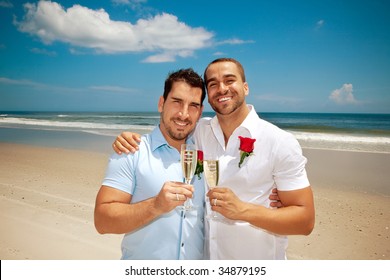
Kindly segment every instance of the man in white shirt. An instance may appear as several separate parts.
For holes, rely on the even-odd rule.
[[[253,107],[246,104],[245,98],[249,93],[249,88],[246,82],[243,68],[239,62],[233,59],[219,59],[210,63],[205,71],[204,78],[207,90],[209,103],[217,114],[212,120],[204,120],[199,123],[196,130],[195,139],[199,149],[203,150],[204,154],[214,153],[218,156],[220,167],[219,188],[215,188],[207,193],[212,205],[212,209],[225,217],[227,222],[210,221],[208,229],[209,251],[211,259],[284,259],[287,246],[287,239],[285,235],[298,234],[309,235],[314,227],[314,205],[312,192],[305,170],[306,160],[296,139],[290,134],[259,118]],[[244,158],[239,168],[240,154],[240,136],[255,139],[253,153]],[[268,197],[274,187],[277,187],[280,199],[285,207],[277,209],[268,208],[269,202]]]
[[[254,108],[246,103],[245,98],[249,93],[249,87],[246,81],[243,66],[237,61],[228,57],[212,61],[205,70],[204,78],[208,95],[208,101],[216,113],[214,119],[201,119],[195,131],[195,142],[205,155],[211,155],[219,159],[220,176],[218,186],[207,193],[211,206],[211,210],[218,212],[225,218],[221,221],[210,220],[206,229],[206,243],[210,259],[286,259],[287,235],[309,235],[314,227],[315,216],[313,195],[305,170],[306,160],[296,139],[290,134],[259,118]],[[242,155],[239,136],[255,140],[253,150],[240,160]],[[275,186],[278,190],[278,195],[284,207],[276,209],[269,208],[269,196]]]

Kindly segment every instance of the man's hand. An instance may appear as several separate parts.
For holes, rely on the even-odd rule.
[[[135,153],[138,149],[138,146],[141,140],[140,139],[141,135],[137,133],[131,132],[123,132],[119,135],[118,135],[112,146],[115,152],[119,154],[122,154],[123,152],[127,154],[131,152],[131,153]]]
[[[165,213],[169,212],[178,206],[183,205],[187,198],[192,198],[194,190],[194,188],[192,185],[188,185],[180,182],[174,182],[168,181],[170,182],[165,182],[162,188],[157,196],[156,196],[154,205],[156,209],[160,209],[161,213]]]
[[[210,190],[207,195],[209,197],[212,210],[221,214],[225,217],[230,219],[235,220],[239,219],[240,215],[245,209],[246,203],[242,201],[235,195],[231,189],[223,187],[217,187]]]
[[[209,191],[207,195],[209,197],[211,206],[212,206],[212,210],[218,212],[227,218],[234,220],[234,219],[238,219],[238,215],[243,212],[246,208],[246,203],[240,200],[234,193],[231,189],[220,187],[222,188],[217,187]],[[270,207],[274,207],[279,208],[283,207],[283,205],[279,198],[277,189],[275,187],[269,197],[270,201]]]
[[[269,198],[271,201],[270,206],[274,208],[279,208],[283,207],[283,205],[278,195],[278,192],[276,188],[274,188],[273,190],[272,188],[272,192],[269,197]]]

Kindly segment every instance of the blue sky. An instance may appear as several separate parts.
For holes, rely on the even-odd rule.
[[[156,111],[158,98],[162,93],[164,79],[169,71],[191,67],[201,75],[209,62],[219,57],[232,57],[238,59],[244,66],[250,91],[247,101],[255,106],[257,112],[337,112],[360,113],[390,113],[390,2],[386,0],[354,0],[279,1],[248,0],[234,1],[175,0],[169,1],[145,0],[120,0],[94,1],[90,0],[18,1],[0,0],[0,111],[20,110],[47,111]],[[211,110],[206,101],[205,110]]]

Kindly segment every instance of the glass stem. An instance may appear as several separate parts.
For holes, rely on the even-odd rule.
[[[184,203],[184,208],[185,210],[191,208],[192,203],[192,199],[191,198],[187,198],[185,202]],[[191,182],[191,179],[187,180],[186,178],[185,182],[188,186]]]

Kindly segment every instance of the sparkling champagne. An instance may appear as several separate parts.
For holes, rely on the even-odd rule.
[[[218,160],[205,160],[204,163],[204,170],[206,181],[210,188],[212,188],[218,185],[219,171],[219,167]]]
[[[186,184],[190,184],[195,172],[197,163],[197,153],[196,146],[192,144],[182,144],[181,147],[181,153],[180,151],[181,159],[181,163],[183,175]],[[195,210],[197,206],[194,206],[191,198],[187,198],[183,206],[179,206],[180,209],[186,211]]]
[[[204,160],[203,163],[204,171],[207,184],[209,188],[210,189],[214,188],[218,185],[219,177],[219,161],[217,160]],[[218,220],[219,218],[216,212],[212,211],[211,212],[211,213],[206,216],[207,219],[212,220]]]
[[[191,180],[194,175],[196,167],[197,161],[197,151],[195,150],[182,150],[181,153],[181,160],[183,175],[185,179],[187,184],[190,183]]]

